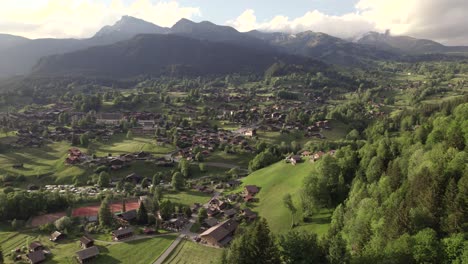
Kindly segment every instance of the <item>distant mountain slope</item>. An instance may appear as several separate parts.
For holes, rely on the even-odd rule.
[[[275,62],[280,60],[286,63],[291,63],[326,66],[321,63],[300,57],[280,54],[269,51],[261,51],[236,45],[218,43],[172,35],[138,35],[132,39],[111,45],[94,47],[71,53],[42,58],[33,73],[41,75],[86,75],[122,78],[145,74],[153,75],[168,74],[202,75],[211,74],[223,74],[233,72],[255,72],[262,73]]]
[[[104,26],[101,30],[97,32],[91,40],[98,43],[102,42],[105,44],[111,44],[110,40],[111,41],[115,42],[132,38],[137,34],[167,34],[170,30],[169,28],[165,28],[143,20],[129,16],[124,16],[112,26]]]
[[[216,42],[221,42],[245,46],[252,48],[271,49],[273,48],[265,41],[247,34],[242,33],[231,27],[227,26],[222,26],[206,21],[201,22],[197,23],[186,19],[181,19],[171,28],[169,33],[172,34],[198,39],[202,39],[211,41]]]
[[[0,34],[0,51],[6,49],[19,45],[24,44],[24,43],[29,41],[29,39],[22,37],[6,34]]]
[[[447,47],[441,44],[431,40],[421,39],[405,36],[393,36],[389,34],[385,34],[374,32],[369,32],[357,40],[357,43],[362,44],[373,46],[377,48],[387,50],[398,51],[406,53],[428,53],[445,52]]]
[[[321,60],[328,63],[348,66],[351,65],[363,64],[367,61],[372,60],[394,59],[399,56],[391,52],[379,50],[379,49],[354,43],[335,37],[322,33],[308,31],[296,34],[274,33],[267,33],[256,31],[252,31],[247,33],[248,34],[267,41],[272,45],[280,47],[284,51],[291,54],[306,56]]]
[[[112,26],[106,26],[99,31],[94,37],[87,39],[39,39],[31,40],[25,39],[17,44],[8,46],[3,50],[0,48],[0,77],[26,74],[30,72],[32,68],[38,61],[41,57],[57,54],[61,54],[79,50],[94,46],[112,44],[123,40],[127,40],[139,34],[146,33],[167,33],[169,29],[160,27],[151,23],[132,17],[124,16]],[[0,47],[2,42],[0,34]],[[11,36],[17,38],[21,37]]]

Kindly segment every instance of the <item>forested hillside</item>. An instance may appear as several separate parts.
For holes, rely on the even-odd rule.
[[[435,111],[429,108],[405,113],[393,118],[378,122],[366,130],[367,143],[355,150],[360,160],[348,197],[345,202],[335,210],[330,231],[325,245],[331,250],[336,242],[343,238],[355,263],[466,263],[468,259],[468,246],[465,233],[468,229],[468,174],[466,145],[468,141],[468,104],[464,103],[455,107],[456,103],[443,105]]]

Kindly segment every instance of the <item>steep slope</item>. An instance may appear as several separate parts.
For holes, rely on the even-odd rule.
[[[322,65],[318,62],[294,56],[280,54],[268,51],[261,51],[240,46],[223,43],[218,43],[172,35],[139,35],[132,39],[111,45],[94,47],[88,49],[66,54],[52,56],[41,59],[35,70],[35,74],[46,75],[85,75],[116,77],[129,77],[144,74],[154,75],[169,74],[201,75],[214,74],[223,74],[231,72],[263,72],[279,59],[287,64],[294,63],[312,66]]]

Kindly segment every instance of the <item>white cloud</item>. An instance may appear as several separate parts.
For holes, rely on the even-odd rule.
[[[468,1],[460,0],[361,0],[356,4],[355,12],[337,16],[328,15],[316,10],[308,11],[301,17],[291,19],[280,14],[268,21],[258,22],[253,9],[247,10],[234,20],[225,22],[241,31],[256,29],[267,31],[279,31],[296,33],[307,30],[322,32],[344,38],[353,37],[372,30],[382,32],[388,29],[395,35],[409,35],[420,38],[427,38],[453,45],[468,45]]]
[[[127,3],[122,0],[114,0],[108,4],[97,1],[85,0],[35,0],[30,4],[22,6],[15,4],[10,0],[0,0],[0,32],[24,36],[33,38],[46,37],[89,37],[99,30],[102,26],[112,24],[124,15],[134,16],[162,26],[171,26],[182,18],[190,19],[196,16],[201,16],[200,8],[194,7],[181,6],[177,1],[172,0],[155,2],[150,0],[137,0]]]

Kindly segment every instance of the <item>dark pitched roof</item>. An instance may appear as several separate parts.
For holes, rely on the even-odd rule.
[[[77,252],[76,253],[79,259],[81,260],[85,260],[96,256],[99,255],[99,249],[95,246],[93,246],[86,249],[81,250]]]
[[[31,243],[30,242],[29,248],[32,250],[34,250],[39,247],[43,247],[43,246],[40,242],[36,241],[35,241]]]
[[[119,236],[126,235],[132,233],[133,233],[133,228],[131,227],[127,227],[129,228],[125,228],[117,230],[116,230],[112,232],[114,236]]]
[[[221,241],[222,241],[236,230],[238,223],[230,219],[230,220],[225,221],[215,226],[210,228],[204,232],[200,235],[201,237],[206,236],[210,236],[214,238],[218,243],[222,244]]]
[[[92,242],[94,242],[94,241],[93,239],[86,236],[84,236],[80,238],[80,241],[81,243],[86,245]]]
[[[259,190],[257,186],[253,185],[246,185],[245,188],[246,189],[248,193],[255,194],[259,192]]]
[[[127,211],[120,214],[118,215],[121,217],[125,220],[128,221],[135,219],[136,219],[137,215],[137,210],[135,209],[133,210]]]
[[[204,223],[209,226],[212,227],[218,224],[218,222],[216,218],[208,218],[204,220]]]
[[[237,210],[235,209],[229,209],[224,211],[224,215],[228,216],[232,216],[236,214],[237,212]]]
[[[33,251],[35,252],[28,253],[27,256],[31,261],[33,264],[42,262],[46,259],[44,254],[43,251]]]

